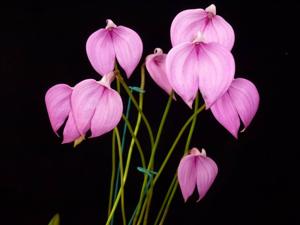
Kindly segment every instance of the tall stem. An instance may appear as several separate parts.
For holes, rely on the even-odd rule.
[[[124,191],[124,175],[123,164],[122,149],[120,135],[117,127],[113,129],[116,136],[118,147],[119,161],[120,169],[121,187],[120,192],[121,190],[121,207],[122,215],[123,225],[126,225],[126,215],[125,208]]]
[[[109,215],[111,210],[112,204],[113,195],[113,191],[115,176],[116,167],[115,152],[115,132],[113,132],[112,137],[112,170],[110,186],[109,200],[108,211],[108,215]]]

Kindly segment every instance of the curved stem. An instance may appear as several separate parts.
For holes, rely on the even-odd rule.
[[[110,213],[112,205],[113,191],[114,182],[115,176],[116,167],[115,152],[115,132],[113,132],[112,137],[112,172],[110,186],[109,200],[108,211],[108,216]]]
[[[150,170],[152,170],[154,166],[155,155],[158,145],[166,120],[168,113],[170,109],[173,98],[173,91],[169,96],[168,101],[165,108],[160,124],[158,130],[153,148],[152,147],[150,158],[147,169]],[[139,213],[143,198],[144,198],[144,190],[146,182],[146,179],[144,179],[143,188],[141,192],[140,197],[138,204],[136,215],[140,214]],[[147,208],[145,214],[144,225],[148,219],[148,216],[151,202],[152,193],[149,193]],[[134,221],[134,225],[136,220],[136,218]],[[142,216],[143,216],[142,212],[141,215]]]
[[[151,148],[154,144],[154,139],[152,129],[148,120],[144,114],[142,110],[130,90],[126,83],[122,77],[119,73],[116,73],[117,78],[120,82],[126,92],[131,99],[134,105],[138,111],[140,113],[143,120],[145,124],[148,131],[151,145]],[[144,74],[143,70],[144,70],[143,67],[145,66],[142,66],[142,73],[140,74]],[[142,75],[144,76],[146,75]]]
[[[123,162],[122,151],[121,140],[118,128],[116,128],[118,127],[114,128],[114,132],[116,135],[117,142],[118,146],[119,162],[120,167],[121,189],[120,187],[121,193],[121,207],[122,215],[123,225],[126,225],[126,214],[125,209],[124,192],[124,177]]]
[[[112,219],[116,209],[122,193],[122,188],[123,190],[127,179],[130,166],[131,159],[133,151],[133,147],[136,139],[133,137],[136,137],[140,126],[141,120],[143,116],[142,110],[143,106],[143,93],[139,93],[139,103],[137,103],[127,85],[122,78],[118,72],[117,74],[118,78],[120,82],[135,105],[137,104],[136,108],[137,108],[139,112],[135,128],[133,133],[132,138],[128,152],[125,169],[123,178],[121,184],[121,186],[119,190],[113,205],[110,215],[109,215],[105,225],[109,225],[109,224]],[[144,90],[145,80],[145,75],[143,67],[142,66],[140,88]]]

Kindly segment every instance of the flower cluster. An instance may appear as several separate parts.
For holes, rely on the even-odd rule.
[[[156,48],[153,54],[148,55],[145,60],[145,65],[151,77],[172,99],[176,99],[172,93],[176,93],[191,109],[199,91],[204,101],[206,110],[210,109],[217,121],[222,125],[237,139],[241,120],[244,126],[243,131],[248,127],[257,111],[259,102],[259,94],[253,83],[243,78],[235,78],[235,62],[231,51],[234,44],[235,35],[233,29],[229,23],[216,13],[216,5],[211,5],[205,9],[191,9],[180,12],[173,20],[170,32],[172,48],[166,55],[161,48]],[[63,143],[79,142],[84,139],[88,131],[91,131],[91,137],[97,137],[112,130],[118,125],[123,113],[123,104],[119,93],[111,88],[111,83],[116,77],[115,65],[118,64],[125,72],[128,79],[132,75],[142,56],[143,46],[141,39],[137,33],[131,29],[123,26],[118,26],[108,19],[106,27],[98,30],[89,37],[86,44],[86,50],[88,58],[92,66],[102,78],[100,81],[89,79],[83,80],[73,87],[63,84],[55,85],[47,91],[45,99],[51,125],[55,133],[64,125],[63,134]],[[204,148],[201,152],[196,148],[192,148],[191,152],[183,157],[178,168],[178,181],[185,200],[191,195],[197,186],[199,194],[199,200],[203,198],[216,177],[219,168],[211,158],[207,157]]]

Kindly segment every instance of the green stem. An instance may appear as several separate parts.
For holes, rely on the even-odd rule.
[[[114,183],[116,167],[115,152],[115,132],[113,132],[112,137],[112,172],[110,186],[109,200],[108,211],[108,215],[109,215],[111,210],[112,204],[113,193],[114,187]]]
[[[114,128],[114,133],[115,131],[118,147],[119,160],[120,170],[121,188],[121,207],[122,215],[123,225],[126,225],[126,214],[125,209],[124,192],[124,177],[123,162],[122,151],[121,140],[118,128]]]
[[[154,224],[155,225],[157,225],[162,214],[167,202],[168,202],[169,197],[172,191],[174,186],[177,181],[177,174],[176,172],[172,180],[171,185],[170,185],[168,190],[166,194],[160,209],[157,216],[155,221]]]
[[[118,73],[116,73],[117,78],[120,82],[126,92],[131,99],[134,105],[138,111],[140,113],[143,120],[145,124],[148,131],[151,145],[151,148],[154,144],[154,139],[152,129],[148,120],[144,114],[142,110],[137,102],[135,98],[131,92],[128,86],[121,75]],[[144,71],[144,66],[142,66],[142,70],[141,75],[142,73],[144,77],[145,76]]]
[[[149,163],[147,169],[152,171],[154,164],[155,155],[158,145],[166,120],[168,113],[170,109],[173,98],[173,91],[169,96],[168,101],[165,108],[160,124],[158,130],[153,148],[152,147]],[[145,177],[142,188],[140,195],[140,199],[139,200],[137,209],[136,216],[138,216],[144,196],[144,189],[147,181],[147,177]],[[149,199],[145,215],[144,223],[145,224],[148,218],[149,211],[150,207],[150,202],[152,195],[152,193],[149,193],[149,195],[148,199]],[[135,224],[137,217],[135,217],[133,224]],[[141,214],[141,218],[143,216],[142,212]]]
[[[175,175],[173,179],[175,179],[175,183],[173,187],[170,189],[173,189],[171,194],[170,195],[166,205],[164,211],[163,215],[159,224],[162,225],[163,225],[171,203],[176,192],[178,185],[177,177],[177,173],[175,173]],[[197,119],[197,116],[195,116],[193,119],[189,132],[186,142],[184,153],[185,154],[187,153],[189,149],[192,136],[193,135]],[[195,101],[194,112],[194,114],[192,115],[197,115],[197,113],[199,103],[199,99],[198,94]],[[171,185],[172,187],[172,184]]]
[[[109,224],[112,219],[118,204],[120,200],[121,194],[127,180],[132,155],[133,151],[133,147],[136,139],[133,137],[136,137],[140,126],[141,120],[143,116],[142,110],[143,106],[143,93],[139,93],[139,103],[137,103],[131,92],[129,88],[118,72],[117,74],[118,78],[120,82],[124,88],[139,112],[137,119],[136,125],[133,133],[132,138],[128,152],[125,169],[123,178],[121,184],[121,186],[119,190],[113,205],[110,215],[109,215],[105,225],[109,225]],[[140,88],[144,90],[145,82],[145,75],[143,65],[142,67]],[[148,125],[152,133],[152,131],[149,122]],[[150,131],[149,134],[150,136]]]

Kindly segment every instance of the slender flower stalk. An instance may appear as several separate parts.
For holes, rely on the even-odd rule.
[[[110,189],[109,198],[108,211],[108,215],[110,214],[112,205],[113,195],[113,189],[115,181],[116,166],[115,147],[115,142],[116,136],[115,132],[113,132],[112,137],[112,169],[111,176]]]

